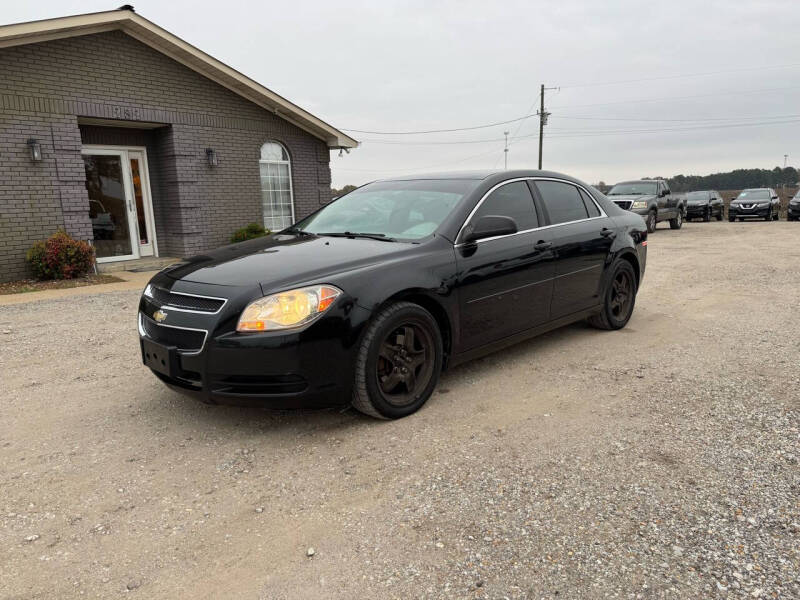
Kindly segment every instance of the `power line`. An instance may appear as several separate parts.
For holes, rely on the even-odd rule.
[[[575,84],[560,86],[565,89],[570,88],[597,87],[618,85],[622,84],[675,79],[698,77],[752,71],[760,71],[770,69],[780,69],[800,67],[800,63],[794,63],[783,65],[773,65],[758,67],[750,67],[735,69],[685,74],[681,74],[633,79],[580,84]]]
[[[665,119],[633,118],[603,117],[579,116],[557,115],[551,115],[556,118],[583,120],[623,121],[642,122],[699,122],[722,121],[733,121],[757,119],[768,118],[766,119],[789,118],[800,117],[799,113],[791,115],[783,115],[772,117],[755,116],[747,117],[700,118],[696,119]]]
[[[663,133],[681,131],[694,131],[720,129],[767,126],[771,125],[800,123],[800,119],[790,119],[788,120],[778,120],[765,122],[729,124],[706,125],[687,127],[663,128],[618,130],[605,130],[588,131],[574,130],[574,132],[564,132],[553,135],[546,136],[551,139],[556,138],[579,137],[590,137],[610,135],[635,135],[651,133]]]
[[[439,145],[465,145],[504,142],[504,137],[469,140],[449,141],[445,140],[405,141],[378,139],[369,138],[361,140],[365,144],[405,145],[412,146]],[[653,122],[695,122],[702,123],[716,121],[735,121],[759,119],[764,119],[764,121],[745,124],[763,125],[778,123],[794,122],[793,120],[785,121],[785,119],[791,119],[800,118],[800,114],[782,115],[766,117],[732,117],[721,119],[710,119],[662,120],[654,119]],[[604,130],[580,129],[568,129],[552,128],[549,130],[564,133],[603,133],[620,131],[627,132],[634,132],[641,131],[646,132],[655,131],[651,129]],[[524,139],[538,136],[538,134],[531,134],[523,136],[516,136],[515,140]],[[509,139],[509,146],[513,143],[513,139]],[[629,119],[633,121],[640,121],[640,119]],[[740,126],[735,123],[731,125]],[[554,137],[549,135],[546,137]]]
[[[782,91],[800,88],[800,86],[788,86],[784,87],[719,92],[697,95],[638,99],[617,101],[601,103],[555,105],[549,108],[574,108],[617,105],[622,104],[655,103],[720,96],[757,94],[772,91]],[[347,128],[339,128],[342,130],[357,133],[376,135],[418,135],[436,133],[447,133],[482,129],[524,121],[533,116],[537,116],[538,112],[532,113],[529,108],[528,114],[508,120],[478,125],[445,129],[410,131],[376,131]]]
[[[344,128],[339,128],[342,130],[356,133],[360,133],[382,135],[411,135],[437,133],[443,133],[474,130],[486,128],[513,123],[524,120],[536,114],[532,113],[513,119],[474,126],[446,129],[415,131],[388,132],[384,131],[372,131]]]

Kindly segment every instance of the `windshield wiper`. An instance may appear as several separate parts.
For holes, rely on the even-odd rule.
[[[301,235],[309,236],[314,234],[301,229],[294,227],[296,226],[292,226],[283,230],[283,233],[287,233]]]
[[[356,232],[344,231],[346,232],[328,232],[315,234],[320,236],[341,237],[360,238],[373,239],[373,240],[389,242],[396,242],[397,240],[384,234],[378,233]]]

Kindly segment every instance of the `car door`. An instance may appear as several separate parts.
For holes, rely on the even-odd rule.
[[[460,312],[460,338],[458,351],[465,351],[503,338],[543,323],[549,319],[555,266],[549,229],[540,230],[540,216],[536,210],[530,189],[524,179],[501,184],[486,195],[473,211],[461,231],[467,229],[480,217],[490,215],[508,216],[517,223],[517,233],[465,243],[456,239],[457,284]]]
[[[568,182],[551,180],[537,180],[534,186],[553,235],[556,265],[550,315],[553,320],[600,304],[600,285],[605,263],[616,233],[615,224],[601,210],[588,192]]]

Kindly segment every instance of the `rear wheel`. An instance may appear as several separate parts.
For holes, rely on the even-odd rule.
[[[683,222],[683,214],[681,210],[679,210],[675,218],[670,219],[670,228],[674,230],[681,229]]]
[[[357,356],[352,404],[359,411],[374,417],[384,419],[393,419],[406,416],[418,410],[430,397],[437,383],[441,371],[443,355],[443,343],[437,323],[430,313],[419,305],[407,302],[398,302],[383,309],[371,322],[362,340]]]
[[[779,211],[776,211],[774,215],[773,220],[778,221],[780,217],[779,216]]]
[[[657,222],[657,216],[655,210],[650,210],[645,220],[648,233],[652,233],[656,230]]]
[[[720,205],[719,211],[716,218],[717,218],[717,221],[722,221],[724,217],[724,208],[721,206]]]
[[[601,312],[589,318],[589,323],[598,329],[612,330],[619,329],[625,326],[631,317],[634,308],[637,289],[635,272],[631,263],[623,259],[617,259],[610,268],[610,279],[604,297]]]

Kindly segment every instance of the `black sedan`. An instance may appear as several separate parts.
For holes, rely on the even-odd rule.
[[[787,219],[790,221],[796,221],[800,220],[800,191],[798,191],[794,197],[790,200],[787,209]]]
[[[768,188],[756,188],[752,189],[745,189],[735,198],[730,203],[728,212],[729,216],[729,221],[732,222],[737,219],[741,221],[752,218],[761,218],[767,221],[775,221],[779,220],[779,213],[780,205],[779,198],[774,189]]]
[[[220,248],[169,267],[152,278],[141,299],[138,316],[142,358],[155,375],[171,387],[209,402],[237,404],[253,402],[270,407],[351,405],[378,418],[399,418],[418,410],[432,394],[442,369],[584,318],[601,329],[620,329],[628,323],[645,269],[647,232],[642,217],[620,209],[592,187],[568,176],[540,171],[503,171],[419,176],[371,183],[343,196],[293,226],[271,236]]]
[[[706,222],[710,221],[713,216],[717,221],[722,221],[724,217],[724,201],[718,192],[714,190],[700,191],[689,192],[686,197],[686,219],[701,218]]]

